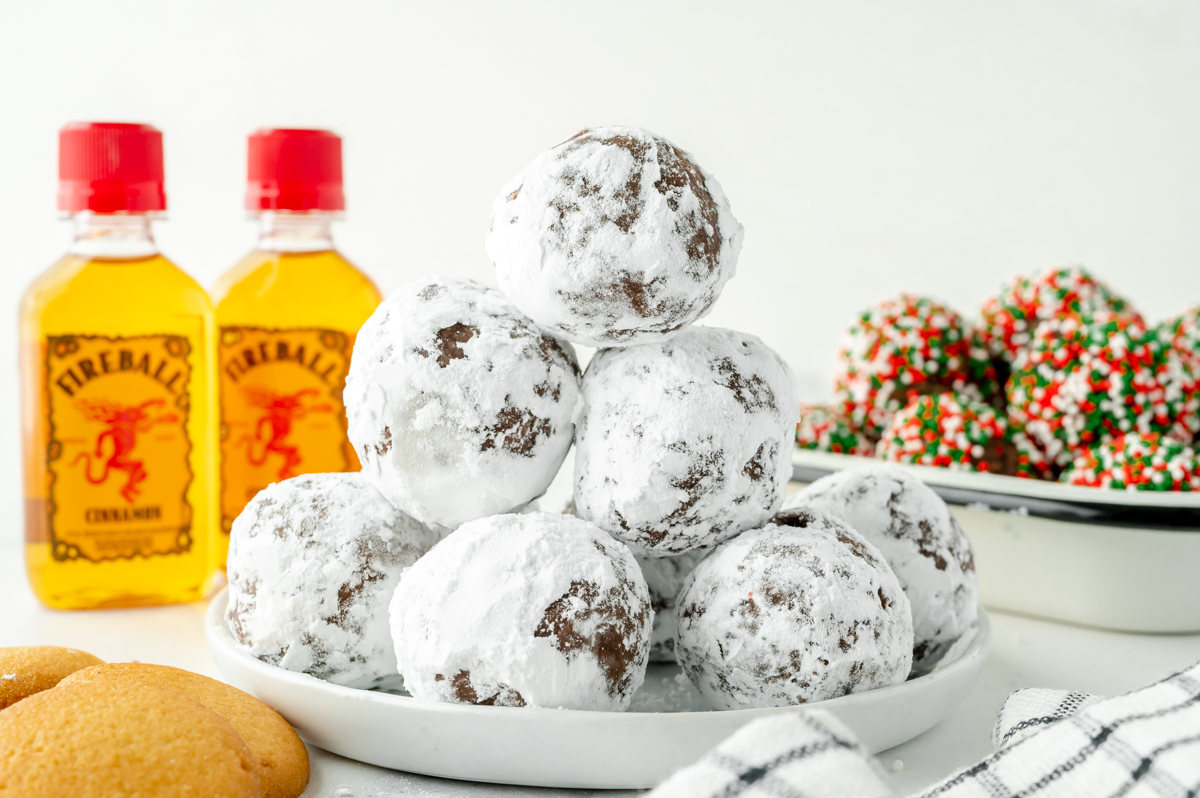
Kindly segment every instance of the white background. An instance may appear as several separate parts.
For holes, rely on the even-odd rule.
[[[620,122],[645,126],[683,145],[721,181],[748,233],[737,271],[707,322],[755,332],[784,355],[796,371],[802,397],[819,401],[828,391],[837,338],[854,311],[903,289],[933,294],[969,314],[1010,275],[1068,261],[1083,262],[1156,319],[1200,301],[1200,6],[1186,2],[1069,0],[756,3],[655,2],[414,4],[351,2],[109,2],[13,3],[0,10],[0,218],[4,249],[0,281],[0,368],[14,375],[15,310],[20,290],[65,249],[68,227],[55,214],[56,130],[71,120],[146,121],[164,130],[170,219],[158,227],[163,250],[207,287],[252,245],[253,227],[242,210],[246,134],[258,126],[326,126],[344,136],[349,214],[337,232],[342,249],[387,290],[431,271],[493,280],[483,243],[494,193],[539,152],[589,125]],[[15,413],[1,439],[16,441]]]
[[[738,270],[708,322],[755,332],[790,360],[807,400],[826,396],[839,332],[856,310],[903,289],[933,294],[969,314],[1009,276],[1067,261],[1082,261],[1156,319],[1200,302],[1200,4],[1179,0],[1061,0],[751,3],[664,2],[415,4],[351,2],[43,2],[0,2],[0,376],[0,513],[13,521],[0,551],[4,585],[18,585],[19,500],[14,315],[23,286],[65,250],[68,230],[55,214],[56,130],[72,120],[146,121],[165,131],[170,220],[158,228],[163,250],[207,287],[252,245],[253,229],[241,210],[246,134],[258,126],[326,126],[345,136],[349,214],[338,232],[343,250],[388,290],[430,271],[492,279],[483,243],[493,194],[539,152],[590,124],[639,124],[674,139],[720,179],[748,233]],[[897,787],[915,785],[987,751],[985,728],[1007,691],[1028,684],[1119,693],[1195,659],[1192,638],[1102,636],[1120,650],[1086,642],[1098,633],[1001,618],[995,652],[978,692],[943,733],[913,742]],[[36,609],[22,585],[9,588],[12,644],[40,641],[84,646],[110,658],[140,657],[205,671],[197,606],[81,617]]]

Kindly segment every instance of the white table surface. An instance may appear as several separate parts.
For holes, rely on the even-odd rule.
[[[990,752],[990,728],[1005,697],[1015,689],[1029,686],[1072,689],[1108,696],[1124,692],[1165,676],[1200,659],[1200,635],[1130,635],[1066,626],[992,611],[993,645],[978,684],[960,708],[946,721],[913,741],[879,755],[900,795],[930,784]],[[0,627],[0,646],[50,644],[80,648],[112,662],[133,660],[170,665],[220,678],[205,643],[203,624],[206,602],[158,608],[77,612],[53,611],[40,606],[27,586],[20,543],[15,530],[0,541],[0,605],[6,608]],[[304,796],[327,798],[371,798],[387,796],[582,796],[602,793],[478,785],[410,775],[364,765],[312,748],[312,780]],[[893,769],[896,759],[904,764],[898,772]],[[609,796],[634,794],[608,791]]]

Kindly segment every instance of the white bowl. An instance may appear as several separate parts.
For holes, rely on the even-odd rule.
[[[899,465],[925,482],[945,500],[973,544],[982,603],[991,608],[1114,630],[1141,632],[1200,632],[1200,518],[1200,493],[1109,490],[925,466]],[[837,470],[880,461],[869,458],[796,449],[793,458],[793,479],[808,483]]]
[[[564,788],[632,789],[653,787],[678,769],[694,762],[744,724],[772,713],[805,711],[801,708],[698,711],[701,699],[675,666],[651,666],[644,686],[635,696],[632,710],[622,713],[536,708],[483,707],[419,701],[408,696],[346,688],[270,665],[247,654],[233,639],[224,622],[227,594],[224,590],[210,603],[205,634],[218,668],[229,683],[260,698],[281,713],[310,744],[343,756],[383,767],[434,776],[475,781]],[[907,741],[945,719],[972,689],[982,667],[990,641],[989,624],[982,608],[976,624],[930,673],[901,684],[811,704],[831,712],[850,727],[869,750],[876,753]]]

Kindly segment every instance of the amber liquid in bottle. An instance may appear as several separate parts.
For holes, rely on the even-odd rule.
[[[215,419],[211,414],[215,384],[210,354],[214,330],[212,309],[204,289],[156,251],[146,215],[84,213],[76,217],[76,236],[70,253],[31,283],[21,300],[19,320],[27,573],[34,592],[45,605],[65,609],[120,607],[185,602],[202,598],[212,569],[213,500]]]
[[[233,521],[253,496],[269,484],[305,473],[355,471],[361,467],[347,437],[342,392],[356,333],[382,300],[375,284],[334,249],[331,236],[333,213],[315,212],[264,212],[258,248],[219,279],[213,291],[218,332],[217,357],[219,395],[219,494],[221,531],[216,537],[216,565],[223,568]]]

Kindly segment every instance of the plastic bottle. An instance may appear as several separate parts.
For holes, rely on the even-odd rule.
[[[42,602],[54,608],[120,607],[190,601],[202,598],[212,566],[215,419],[211,412],[215,389],[212,359],[214,320],[208,297],[198,284],[159,253],[151,232],[152,221],[165,210],[161,132],[148,125],[76,122],[60,130],[58,208],[73,217],[74,238],[67,255],[39,276],[27,289],[20,304],[19,323],[27,571],[33,591]]]
[[[347,436],[342,392],[356,333],[382,300],[374,283],[333,248],[332,226],[343,210],[341,138],[324,130],[264,129],[249,136],[247,209],[260,217],[259,239],[255,250],[220,278],[213,291],[218,330],[217,349],[220,425],[220,515],[223,534],[218,535],[216,563],[223,567],[233,521],[257,492],[274,482],[306,473],[356,471],[361,467]]]

